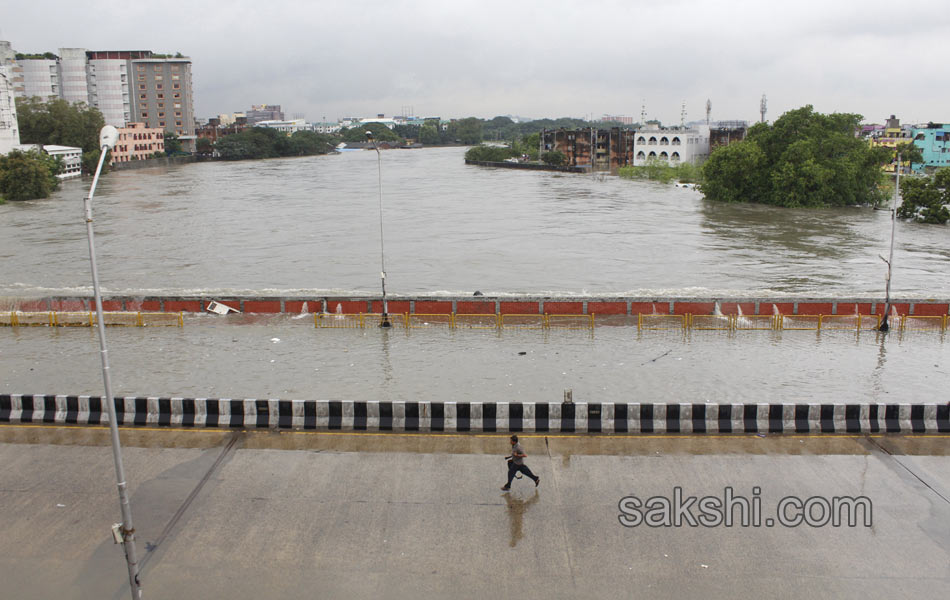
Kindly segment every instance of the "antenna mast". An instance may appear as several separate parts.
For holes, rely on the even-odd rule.
[[[765,117],[767,110],[767,99],[765,94],[763,94],[761,99],[760,106],[760,122],[765,123]]]
[[[711,101],[710,99],[707,99],[706,106],[706,124],[709,125],[710,123],[710,118],[712,106]]]

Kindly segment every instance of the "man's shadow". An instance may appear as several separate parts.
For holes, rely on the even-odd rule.
[[[523,530],[523,517],[529,506],[535,504],[539,499],[539,494],[536,487],[533,496],[526,499],[518,498],[509,493],[504,494],[510,523],[510,539],[509,546],[513,548],[517,545],[518,541],[524,537]]]

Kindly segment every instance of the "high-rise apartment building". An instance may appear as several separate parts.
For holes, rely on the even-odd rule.
[[[8,42],[0,42],[0,60],[12,65],[14,93],[20,97],[62,98],[71,103],[83,102],[100,110],[107,124],[122,128],[132,122],[145,123],[148,128],[161,128],[176,135],[181,139],[185,150],[194,151],[195,129],[190,58],[180,56],[157,55],[148,50],[92,51],[81,48],[61,48],[58,55],[47,54],[16,57]]]
[[[253,126],[262,121],[284,121],[284,114],[281,109],[281,105],[265,105],[252,105],[251,110],[246,112],[247,122],[248,126]]]
[[[11,68],[0,61],[0,155],[6,154],[20,143],[16,111],[14,99],[14,89]]]

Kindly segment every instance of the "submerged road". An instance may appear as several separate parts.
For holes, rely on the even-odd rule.
[[[155,430],[123,430],[122,436],[146,598],[228,597],[237,599],[295,597],[465,598],[511,596],[522,598],[646,597],[902,598],[939,596],[950,583],[950,449],[947,436],[916,437],[574,436],[524,435],[528,464],[542,479],[538,490],[527,480],[515,481],[511,494],[502,493],[507,436]],[[0,427],[0,499],[5,511],[0,543],[0,582],[3,597],[128,598],[127,575],[121,548],[112,543],[109,526],[120,519],[107,429],[7,425]],[[741,506],[733,526],[622,526],[621,498],[673,497],[676,486],[687,496],[723,498],[727,488],[761,504],[762,526],[740,526]],[[873,512],[871,526],[766,526],[782,498],[819,499],[844,496],[867,499]]]

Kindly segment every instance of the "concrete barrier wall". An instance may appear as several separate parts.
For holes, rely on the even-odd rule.
[[[612,316],[646,314],[672,315],[695,314],[712,314],[718,302],[721,314],[772,315],[776,310],[784,315],[881,315],[884,309],[883,299],[851,298],[846,299],[798,298],[654,298],[630,297],[607,298],[601,297],[498,297],[390,296],[388,300],[390,314],[551,314]],[[212,300],[242,312],[267,314],[335,312],[338,305],[345,314],[379,313],[383,310],[380,297],[287,297],[149,296],[145,297],[112,297],[102,300],[105,311],[158,312],[204,312]],[[49,311],[94,311],[94,303],[91,297],[54,297],[43,298],[4,298],[0,303],[0,311],[44,312]],[[950,299],[902,299],[891,303],[900,315],[929,316],[942,316],[950,313]]]
[[[129,426],[236,428],[414,432],[524,432],[636,434],[659,433],[726,434],[768,433],[783,434],[902,433],[907,434],[950,433],[950,404],[782,404],[524,403],[492,403],[341,401],[135,397],[114,398],[118,423]],[[102,397],[57,395],[0,395],[0,422],[100,425],[109,423]]]

